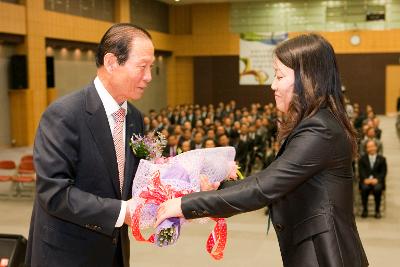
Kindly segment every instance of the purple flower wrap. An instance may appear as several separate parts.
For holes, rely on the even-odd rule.
[[[181,223],[179,218],[170,218],[165,220],[156,228],[155,237],[155,244],[160,247],[162,247],[174,244],[177,240],[179,238],[180,232]]]

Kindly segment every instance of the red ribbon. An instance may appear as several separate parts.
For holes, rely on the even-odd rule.
[[[169,185],[162,185],[160,178],[160,172],[156,171],[151,181],[152,183],[148,186],[146,191],[141,192],[139,196],[145,200],[144,204],[141,204],[137,206],[133,215],[132,214],[131,227],[133,236],[138,241],[154,243],[155,241],[155,234],[153,234],[147,239],[142,236],[140,229],[140,217],[143,206],[147,204],[153,204],[158,205],[172,198],[178,198],[190,193],[195,192],[190,190],[176,190]],[[215,259],[218,260],[223,258],[223,251],[225,247],[227,239],[227,225],[225,219],[221,218],[210,218],[213,220],[217,222],[217,223],[207,240],[206,249],[211,256]]]
[[[219,260],[223,258],[223,251],[224,251],[227,240],[227,227],[226,220],[223,218],[210,218],[213,220],[217,222],[217,223],[213,230],[210,234],[207,240],[206,247],[206,249],[211,256],[216,260]]]

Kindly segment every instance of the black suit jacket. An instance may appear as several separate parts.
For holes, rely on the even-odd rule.
[[[256,174],[236,183],[226,183],[223,189],[210,192],[202,192],[190,194],[183,197],[181,206],[184,216],[189,219],[209,216],[226,217],[245,212],[256,210],[268,205],[270,209],[271,219],[277,234],[284,266],[346,266],[350,267],[367,266],[368,262],[358,234],[353,213],[353,179],[351,163],[352,159],[351,146],[342,128],[327,109],[322,109],[313,116],[302,121],[286,139],[279,152],[275,161],[267,168]]]
[[[360,185],[364,183],[364,180],[369,178],[371,175],[376,178],[378,179],[378,183],[382,185],[382,189],[385,190],[385,179],[387,171],[387,166],[385,157],[381,156],[382,155],[377,155],[373,167],[371,168],[369,159],[368,154],[366,154],[360,158],[358,164],[359,175]]]
[[[397,111],[400,112],[400,97],[398,97],[397,100]]]
[[[245,141],[239,139],[238,144],[236,149],[236,153],[235,160],[239,162],[242,166],[246,164],[247,162],[247,157],[250,152],[251,146],[251,141],[247,136],[247,140]]]
[[[196,148],[196,144],[194,140],[191,140],[190,143],[190,148],[191,150],[195,150]],[[201,148],[203,148],[204,144],[205,143],[201,143]]]
[[[170,153],[171,146],[167,145],[164,149],[162,153],[162,156],[165,157],[171,157],[172,155]],[[178,146],[176,146],[175,152],[175,156],[178,155],[178,150],[181,148]]]
[[[36,136],[34,147],[34,159],[37,176],[36,193],[29,234],[26,262],[29,266],[95,266],[111,266],[119,238],[121,242],[124,266],[129,266],[129,239],[126,225],[116,229],[115,224],[119,214],[121,205],[121,199],[126,200],[131,198],[132,183],[139,161],[133,154],[129,146],[129,140],[133,133],[143,134],[143,121],[141,113],[129,103],[126,118],[126,145],[125,176],[122,196],[119,189],[118,170],[114,145],[109,125],[103,105],[93,83],[86,88],[58,100],[47,109],[42,116]]]

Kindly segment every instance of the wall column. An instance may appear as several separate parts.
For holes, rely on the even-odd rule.
[[[29,90],[31,90],[30,98],[32,103],[31,110],[28,115],[27,136],[28,134],[28,145],[32,145],[34,140],[35,133],[41,116],[47,106],[47,95],[46,70],[45,37],[42,30],[44,23],[42,20],[44,16],[44,1],[30,0],[26,0],[27,33],[26,37],[27,57],[28,72]]]
[[[194,87],[193,64],[193,57],[179,57],[173,56],[167,60],[167,89],[168,87],[167,96],[167,104],[173,106],[180,104],[192,104],[194,100]]]
[[[45,37],[42,32],[43,24],[44,1],[26,0],[26,29],[25,44],[19,46],[17,50],[19,54],[23,54],[27,56],[27,72],[28,88],[21,90],[10,90],[10,105],[11,133],[12,145],[21,146],[32,145],[38,123],[43,112],[47,106],[46,73]]]
[[[115,21],[116,23],[120,23],[125,22],[125,23],[130,22],[131,18],[130,13],[130,0],[116,0],[115,3]]]

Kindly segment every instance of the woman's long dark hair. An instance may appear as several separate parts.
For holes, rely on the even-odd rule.
[[[287,137],[300,122],[300,121],[313,115],[321,108],[325,107],[329,109],[333,115],[345,130],[352,147],[353,156],[357,155],[357,150],[356,133],[346,114],[339,73],[333,48],[328,41],[321,36],[316,34],[305,34],[288,40],[278,45],[275,51],[275,56],[286,66],[294,70],[295,80],[293,97],[289,107],[285,121],[280,126],[278,134],[278,140],[282,140]]]

